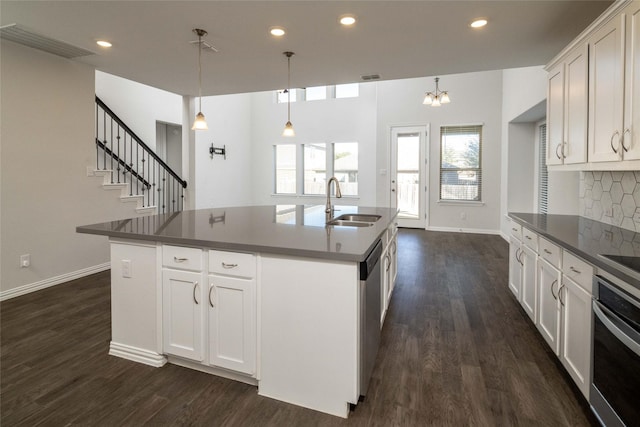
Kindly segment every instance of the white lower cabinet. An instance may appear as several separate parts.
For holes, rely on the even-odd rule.
[[[252,375],[256,372],[256,317],[255,279],[227,277],[211,273],[208,277],[209,285],[208,295],[209,319],[209,364],[215,366]]]
[[[204,301],[204,289],[202,281],[202,274],[197,272],[184,271],[164,268],[162,275],[163,284],[162,288],[163,292],[162,306],[163,312],[163,349],[165,353],[198,361],[203,361],[205,308]]]
[[[520,297],[522,285],[522,271],[521,252],[522,242],[518,239],[512,236],[511,235],[510,240],[509,269],[509,288],[517,299],[520,300]]]
[[[559,355],[560,345],[560,304],[558,298],[558,291],[560,287],[561,275],[561,271],[557,268],[541,258],[538,258],[538,266],[537,270],[538,284],[538,320],[536,326],[545,340],[553,350],[556,355]]]
[[[563,275],[561,288],[558,295],[561,306],[562,318],[562,334],[560,357],[562,363],[574,381],[585,397],[589,398],[589,387],[591,380],[590,369],[591,339],[591,295],[575,282]]]
[[[525,311],[534,323],[536,322],[537,314],[537,294],[536,269],[537,253],[527,246],[523,246],[521,249],[521,254],[520,258],[522,265],[522,273],[520,299],[520,303]]]

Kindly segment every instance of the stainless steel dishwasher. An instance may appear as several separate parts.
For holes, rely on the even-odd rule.
[[[373,369],[380,341],[381,295],[381,270],[380,257],[382,253],[382,244],[380,239],[364,261],[360,263],[360,323],[361,327],[360,334],[360,379],[359,384],[360,395],[366,395],[367,390]]]

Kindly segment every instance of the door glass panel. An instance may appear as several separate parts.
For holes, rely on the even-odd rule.
[[[420,159],[420,139],[418,134],[404,134],[398,135],[397,142],[397,206],[399,210],[399,217],[404,218],[419,218],[419,189],[420,173],[419,169]]]

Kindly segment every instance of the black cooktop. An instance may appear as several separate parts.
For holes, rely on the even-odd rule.
[[[611,255],[605,254],[600,254],[599,256],[607,260],[616,264],[616,267],[623,271],[625,273],[636,279],[640,280],[640,257],[632,256]]]

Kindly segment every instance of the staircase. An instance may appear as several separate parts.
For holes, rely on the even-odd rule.
[[[120,190],[120,200],[127,203],[137,203],[135,208],[138,213],[145,214],[178,212],[184,209],[184,189],[188,184],[179,176],[161,159],[102,101],[96,95],[96,134],[95,138],[96,150],[96,164],[92,174],[103,177],[103,189],[108,190]]]

